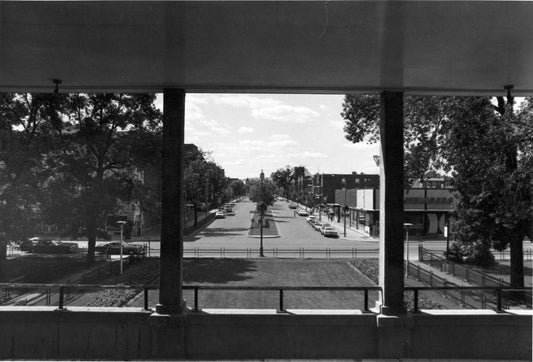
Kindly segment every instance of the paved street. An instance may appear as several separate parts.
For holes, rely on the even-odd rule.
[[[320,258],[351,257],[354,252],[373,257],[377,256],[378,241],[353,230],[349,230],[346,237],[342,237],[342,231],[337,227],[340,237],[336,239],[324,237],[308,224],[305,217],[294,215],[294,210],[289,209],[287,202],[278,201],[270,209],[277,225],[279,235],[275,237],[263,237],[263,245],[266,256],[291,257],[315,257]],[[234,205],[235,215],[221,219],[217,219],[196,235],[187,237],[185,241],[185,256],[194,256],[198,253],[202,256],[218,256],[221,252],[228,257],[238,256],[249,257],[255,257],[259,251],[260,241],[259,237],[249,237],[248,233],[253,210],[255,210],[255,204],[246,199]],[[157,248],[154,243],[152,249]]]
[[[312,228],[303,216],[294,215],[294,210],[289,208],[289,203],[284,201],[277,201],[270,209],[276,222],[279,235],[275,237],[264,236],[263,241],[264,253],[266,257],[312,258],[343,258],[378,257],[379,241],[347,226],[346,238],[343,235],[345,225],[341,222],[330,222],[337,230],[339,238],[326,238]],[[259,256],[260,238],[248,236],[252,214],[255,209],[255,203],[245,199],[234,206],[235,215],[227,216],[223,219],[217,219],[195,235],[190,235],[185,238],[184,249],[184,257],[242,257],[247,258]],[[444,251],[446,247],[446,240],[425,240],[421,242],[413,236],[409,243],[409,260],[417,260],[419,243],[430,250]],[[150,241],[150,256],[159,256],[159,241]],[[524,251],[531,250],[531,242],[524,242]],[[322,220],[327,221],[326,217],[322,214]]]

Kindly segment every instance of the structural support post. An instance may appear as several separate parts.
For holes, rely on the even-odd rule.
[[[160,280],[159,303],[156,307],[156,312],[160,314],[182,314],[185,310],[182,287],[183,273],[183,240],[184,218],[184,160],[183,156],[184,142],[184,125],[185,91],[181,89],[164,89],[162,153],[162,200],[160,262]]]
[[[403,217],[404,213],[403,204],[404,179],[403,166],[403,93],[399,92],[383,92],[381,96],[380,125],[381,152],[380,173],[380,219],[379,282],[383,292],[379,305],[381,313],[387,315],[396,315],[405,312],[403,295],[404,291],[403,234]]]

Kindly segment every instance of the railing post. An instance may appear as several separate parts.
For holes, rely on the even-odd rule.
[[[197,312],[199,311],[198,306],[198,287],[195,287],[194,290],[194,311]]]
[[[502,312],[502,291],[499,287],[497,290],[497,310],[498,312]]]
[[[369,300],[368,291],[369,293],[368,289],[365,289],[364,292],[364,312],[368,312],[369,311],[368,304]]]
[[[430,271],[429,276],[429,284],[432,288],[433,284],[433,271]]]
[[[144,289],[144,310],[148,310],[149,309],[148,306],[148,289],[146,286]]]
[[[64,286],[60,286],[59,293],[59,304],[58,309],[60,309],[60,310],[64,309]]]
[[[418,294],[419,290],[418,289],[414,289],[414,312],[417,313],[418,313]]]
[[[417,265],[417,280],[420,281],[420,280],[421,276],[420,278],[421,269],[420,265]]]
[[[283,289],[280,289],[279,292],[279,312],[284,312],[284,305],[283,303],[284,293]]]
[[[469,282],[469,268],[467,264],[466,269],[465,275],[466,281],[467,282]]]

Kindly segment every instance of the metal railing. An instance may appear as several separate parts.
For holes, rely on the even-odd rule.
[[[496,277],[469,265],[465,264],[460,264],[447,260],[442,254],[442,252],[436,252],[419,246],[419,259],[420,261],[455,277],[459,277],[467,282],[482,286],[509,286],[510,284],[501,278]]]
[[[443,297],[454,299],[460,306],[474,309],[480,307],[485,310],[488,304],[497,305],[496,296],[483,292],[485,291],[502,290],[508,290],[515,291],[507,284],[500,280],[483,275],[483,284],[479,286],[465,287],[461,287],[436,274],[431,270],[426,270],[419,265],[408,262],[406,265],[408,275],[419,281],[429,285],[428,290],[443,291]],[[532,292],[531,288],[524,288],[522,289],[516,289],[523,291],[518,295],[514,295],[510,293],[506,296],[507,306],[516,305],[524,305],[528,308],[531,308],[531,298]],[[405,290],[413,290],[410,287]],[[417,288],[420,290],[426,290],[424,289]]]
[[[24,291],[35,292],[39,291],[41,300],[45,300],[47,305],[57,304],[58,310],[64,310],[67,302],[85,291],[94,291],[114,289],[125,290],[134,290],[143,295],[143,306],[144,310],[150,311],[149,302],[149,290],[158,290],[159,286],[147,285],[109,285],[87,284],[68,284],[0,283],[0,287],[6,294]],[[405,291],[413,293],[412,301],[413,305],[412,312],[420,312],[419,304],[420,298],[420,292],[431,292],[440,291],[452,296],[459,295],[458,300],[462,301],[461,305],[476,308],[476,306],[467,304],[466,293],[479,293],[480,309],[492,308],[500,313],[511,306],[517,293],[531,292],[530,288],[489,287],[430,286],[432,287],[404,287]],[[331,291],[350,291],[363,292],[364,296],[363,305],[363,312],[369,312],[369,291],[382,293],[381,287],[374,286],[348,287],[298,286],[226,286],[204,285],[184,285],[182,290],[192,290],[194,294],[193,300],[194,312],[199,312],[201,309],[199,305],[199,291],[204,290],[266,291],[278,291],[278,297],[277,312],[286,312],[284,304],[286,291]]]
[[[419,312],[418,304],[419,306],[420,291],[442,291],[449,295],[453,295],[452,292],[457,292],[461,295],[457,299],[461,301],[464,307],[466,304],[466,292],[480,292],[482,296],[478,297],[481,303],[481,309],[487,309],[492,304],[494,309],[499,312],[504,312],[504,297],[512,301],[516,301],[516,296],[509,296],[509,294],[516,293],[531,292],[530,288],[491,287],[468,287],[446,286],[438,287],[432,286],[434,287],[405,287],[404,290],[413,292],[413,312]],[[532,308],[530,304],[528,308]],[[508,309],[509,304],[507,306]]]
[[[198,312],[200,309],[198,304],[199,298],[199,290],[226,290],[249,291],[279,291],[278,305],[277,312],[285,312],[284,303],[284,292],[287,291],[359,291],[364,293],[364,297],[363,308],[364,312],[369,312],[369,291],[376,291],[381,293],[381,287],[335,287],[291,286],[212,286],[187,285],[183,286],[184,290],[194,290],[194,307],[193,311]]]
[[[354,260],[361,256],[377,255],[379,252],[379,248],[369,249],[363,249],[351,248],[347,249],[325,248],[264,248],[264,255],[273,258],[296,258],[300,259],[313,258],[333,259],[334,258],[348,258]],[[194,258],[209,257],[221,258],[240,257],[250,259],[259,257],[259,248],[227,248],[223,247],[217,248],[207,248],[195,247],[193,248],[184,248],[184,257]],[[160,249],[151,247],[145,243],[146,256],[151,257],[159,254]]]

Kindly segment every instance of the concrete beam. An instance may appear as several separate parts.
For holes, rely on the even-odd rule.
[[[156,312],[160,314],[182,314],[185,310],[182,287],[183,271],[183,243],[184,215],[184,158],[183,154],[184,144],[184,129],[185,91],[181,89],[164,89],[162,153],[162,203],[161,232],[160,281],[159,303],[156,307]]]
[[[403,236],[403,184],[404,180],[403,165],[403,92],[382,92],[381,99],[380,132],[381,146],[380,179],[380,217],[379,284],[383,290],[383,294],[378,306],[382,314],[389,315],[396,315],[405,312],[403,295],[404,291]]]

